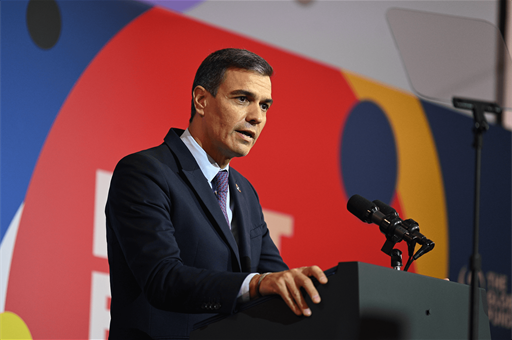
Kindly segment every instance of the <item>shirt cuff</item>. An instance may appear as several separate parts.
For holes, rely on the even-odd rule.
[[[247,276],[243,282],[237,297],[238,302],[240,303],[244,303],[250,301],[250,282],[253,277],[259,273],[252,273]]]

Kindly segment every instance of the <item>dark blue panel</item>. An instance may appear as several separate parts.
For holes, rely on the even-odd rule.
[[[57,1],[61,20],[58,41],[50,48],[44,49],[34,43],[30,35],[26,19],[28,1],[1,1],[1,70],[0,165],[1,180],[0,191],[1,208],[0,235],[2,239],[17,209],[24,199],[33,170],[48,133],[64,101],[75,83],[91,61],[109,40],[122,28],[151,6],[133,1]]]
[[[395,139],[392,129],[386,115],[378,105],[369,101],[364,101],[357,104],[350,112],[342,135],[341,146],[341,163],[342,177],[348,197],[358,194],[370,200],[380,200],[386,203],[390,204],[395,192],[397,176],[397,155]]]

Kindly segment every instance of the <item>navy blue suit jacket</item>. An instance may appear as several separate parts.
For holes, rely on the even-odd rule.
[[[217,313],[233,313],[236,308],[237,295],[244,279],[251,272],[279,271],[288,269],[269,235],[257,194],[251,184],[235,169],[230,168],[229,185],[234,207],[233,215],[238,227],[239,241],[237,245],[210,186],[193,157],[180,138],[182,131],[171,129],[162,145],[127,156],[119,162],[113,174],[106,208],[108,252],[112,298],[110,339],[175,339],[188,338],[194,324]]]

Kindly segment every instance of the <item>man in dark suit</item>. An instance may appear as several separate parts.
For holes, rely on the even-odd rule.
[[[303,287],[315,304],[321,300],[309,277],[314,275],[322,284],[328,280],[317,265],[289,270],[270,237],[256,191],[246,179],[229,165],[230,159],[247,155],[257,139],[266,122],[266,113],[272,103],[270,77],[274,71],[264,59],[247,50],[225,49],[213,53],[205,59],[197,71],[192,94],[192,114],[187,131],[171,129],[160,146],[130,155],[121,160],[114,171],[106,207],[108,251],[112,297],[110,339],[173,339],[188,338],[194,324],[217,313],[233,314],[238,304],[263,295],[279,294],[295,314],[309,316],[311,313],[299,289]]]

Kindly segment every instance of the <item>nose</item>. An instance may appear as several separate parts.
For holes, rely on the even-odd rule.
[[[255,103],[249,107],[247,112],[246,121],[250,123],[252,125],[256,125],[260,124],[265,121],[266,117],[265,113],[262,109],[259,104]]]

